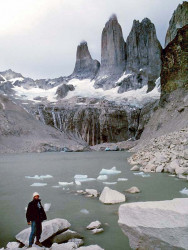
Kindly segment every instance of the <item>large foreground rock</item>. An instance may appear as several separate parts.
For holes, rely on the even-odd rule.
[[[131,248],[136,249],[188,249],[188,198],[180,198],[178,199],[168,200],[164,201],[144,202],[139,202],[121,205],[119,209],[119,220],[118,222],[123,232],[128,236]]]
[[[109,187],[104,187],[104,188],[99,198],[100,201],[105,204],[114,204],[116,203],[125,202],[126,199],[124,194],[121,193],[115,190],[110,189]]]
[[[71,225],[68,221],[64,219],[56,218],[57,219],[50,220],[42,223],[42,229],[41,242],[45,241],[45,240],[54,235],[57,233],[67,230]],[[16,239],[21,242],[25,245],[28,245],[29,243],[29,237],[31,230],[30,226],[29,228],[25,229],[16,235]]]

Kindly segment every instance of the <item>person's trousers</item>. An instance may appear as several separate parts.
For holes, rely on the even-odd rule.
[[[36,241],[39,241],[41,236],[42,230],[42,223],[39,221],[32,221],[31,224],[31,231],[29,239],[29,246],[33,246],[31,245],[34,243],[34,239],[36,235]]]

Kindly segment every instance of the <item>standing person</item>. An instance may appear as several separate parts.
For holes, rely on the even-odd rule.
[[[42,231],[42,221],[47,219],[47,217],[40,200],[39,197],[39,193],[35,192],[33,194],[33,199],[28,205],[27,211],[26,213],[26,217],[28,225],[31,225],[31,233],[29,239],[29,247],[32,247],[32,245],[34,241],[35,236],[36,236],[36,240],[35,244],[41,247],[42,245],[40,241],[40,239]]]

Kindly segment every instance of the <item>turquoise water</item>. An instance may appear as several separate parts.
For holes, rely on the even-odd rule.
[[[144,177],[134,175],[126,159],[131,155],[127,152],[86,152],[84,153],[54,153],[2,155],[0,157],[0,247],[4,246],[10,241],[15,241],[14,236],[23,229],[27,227],[25,216],[25,208],[30,200],[33,192],[37,191],[41,194],[42,203],[51,203],[51,207],[47,214],[48,219],[59,218],[65,218],[72,224],[71,229],[77,231],[84,236],[85,245],[93,244],[97,244],[107,250],[121,250],[130,249],[128,239],[122,232],[118,224],[118,210],[119,204],[115,205],[105,205],[99,202],[98,198],[87,198],[82,195],[76,195],[75,191],[79,189],[92,188],[97,189],[100,193],[105,185],[100,181],[95,181],[83,183],[79,186],[75,185],[67,187],[70,190],[63,190],[63,187],[57,188],[51,187],[58,184],[59,181],[68,182],[74,181],[74,174],[87,174],[88,177],[97,178],[101,169],[104,168],[110,169],[114,166],[123,173],[109,177],[108,182],[117,181],[117,178],[126,178],[129,180],[112,185],[108,186],[121,192],[133,186],[137,186],[142,192],[138,194],[126,194],[127,202],[164,200],[187,196],[178,192],[188,185],[186,181],[177,179],[173,177],[169,177],[168,174],[150,174],[150,177],[142,178]],[[100,220],[104,228],[104,233],[93,235],[85,229],[87,225],[94,220]],[[44,175],[48,174],[54,177],[50,179],[38,180],[24,178],[27,176],[33,176],[37,174]],[[42,182],[47,183],[47,186],[41,187],[31,187],[30,185],[35,182]],[[86,208],[90,214],[84,214],[79,211]]]

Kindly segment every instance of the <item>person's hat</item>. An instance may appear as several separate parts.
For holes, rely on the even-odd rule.
[[[35,196],[39,196],[39,193],[38,192],[34,192],[33,195],[33,199]]]

